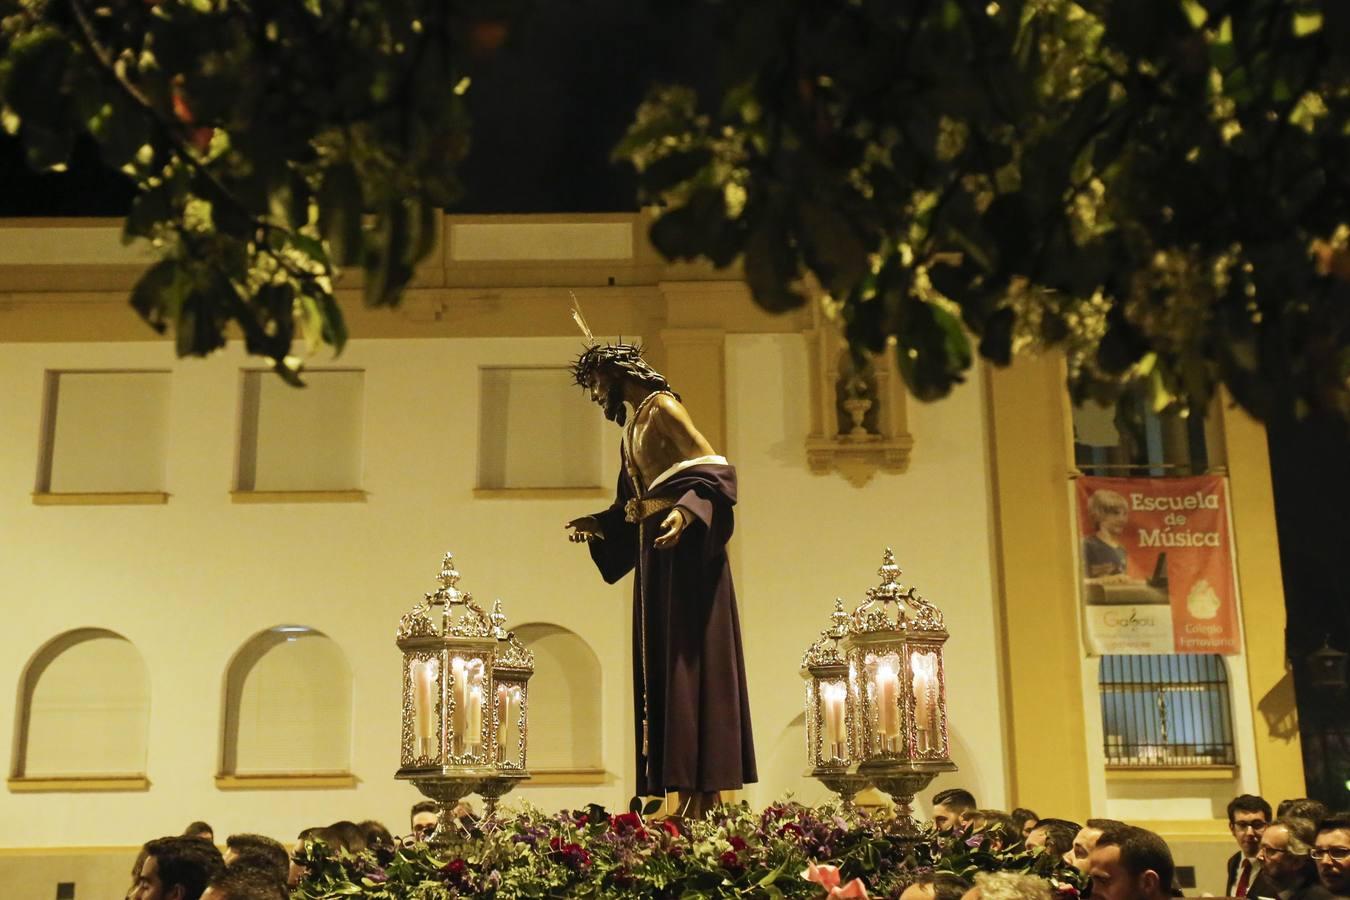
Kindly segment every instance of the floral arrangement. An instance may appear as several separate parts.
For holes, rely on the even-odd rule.
[[[309,873],[292,895],[293,900],[360,897],[370,900],[446,900],[467,896],[495,898],[628,897],[685,898],[896,897],[922,874],[945,870],[970,878],[978,871],[1020,871],[1045,876],[1061,900],[1078,900],[1082,883],[1079,873],[1052,855],[1028,852],[1018,843],[1005,852],[991,835],[979,832],[955,841],[928,830],[916,835],[902,833],[894,816],[826,805],[818,808],[783,801],[756,813],[746,805],[720,807],[704,820],[646,820],[638,803],[626,813],[612,814],[598,805],[551,815],[532,809],[467,826],[460,840],[447,847],[414,846],[389,854],[334,852],[319,841],[307,846],[302,856]]]

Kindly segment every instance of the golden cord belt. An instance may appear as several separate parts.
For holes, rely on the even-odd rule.
[[[639,600],[638,607],[641,668],[642,712],[642,735],[641,750],[646,770],[647,780],[650,781],[650,713],[648,693],[647,641],[645,591],[642,561],[643,550],[645,545],[644,517],[637,520],[638,538],[635,573],[637,579]],[[629,503],[644,502],[636,499],[646,490],[635,460],[635,452],[632,448],[632,438],[636,433],[637,424],[647,405],[663,392],[658,391],[648,395],[636,408],[623,442],[623,462],[636,496]],[[626,519],[632,523],[633,518],[628,518],[626,505]]]

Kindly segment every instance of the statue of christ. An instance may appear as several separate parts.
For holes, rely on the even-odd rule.
[[[679,791],[686,815],[700,817],[719,800],[719,791],[738,789],[757,780],[740,631],[726,544],[732,533],[736,486],[735,469],[709,445],[666,380],[642,359],[640,347],[622,343],[590,346],[573,365],[574,378],[623,430],[617,500],[605,511],[569,521],[570,540],[585,543],[606,582],[612,584],[634,569],[634,690],[638,793],[649,796]]]

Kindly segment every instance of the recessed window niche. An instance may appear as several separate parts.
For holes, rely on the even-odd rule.
[[[581,393],[567,367],[485,367],[480,370],[480,418],[478,464],[478,487],[480,491],[556,490],[561,489],[596,491],[602,487],[602,443],[604,419]]]
[[[47,643],[28,665],[21,680],[18,715],[18,751],[10,785],[12,790],[133,790],[145,788],[149,710],[149,684],[143,660],[134,646],[122,636],[104,629],[88,628],[69,631]]]
[[[360,499],[363,463],[364,373],[359,370],[312,370],[305,375],[305,388],[290,387],[271,371],[247,370],[243,371],[235,499],[254,493],[270,496],[266,499],[305,499],[304,494],[338,494],[330,499]]]
[[[170,380],[168,371],[52,371],[47,373],[43,428],[35,495],[38,502],[61,502],[53,497],[79,502],[164,502]]]
[[[225,710],[220,782],[222,787],[276,787],[279,780],[296,779],[303,783],[308,777],[335,777],[344,784],[349,784],[352,720],[352,674],[345,654],[335,642],[315,629],[301,625],[277,625],[252,637],[236,654],[228,666],[225,682]]]
[[[589,783],[603,775],[602,735],[599,723],[603,722],[601,665],[599,659],[583,638],[566,628],[548,623],[531,623],[516,629],[517,638],[535,655],[535,672],[529,683],[529,732],[535,739],[530,741],[527,750],[530,771],[540,776],[533,780],[557,783]]]

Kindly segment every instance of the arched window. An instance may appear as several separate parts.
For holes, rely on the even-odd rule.
[[[344,773],[350,768],[352,716],[352,675],[346,657],[337,644],[317,630],[301,625],[278,625],[254,636],[233,656],[226,673],[222,773],[229,775]]]
[[[600,662],[588,644],[574,632],[560,626],[546,623],[532,623],[516,629],[517,638],[535,654],[535,671],[529,682],[529,731],[534,738],[527,745],[527,763],[531,771],[565,770],[572,771],[595,771],[603,769],[601,724],[603,720]]]
[[[1100,660],[1099,677],[1106,765],[1110,768],[1155,768],[1235,765],[1235,753],[1228,677],[1223,657],[1216,654],[1171,654],[1163,655],[1104,655]]]
[[[18,778],[105,777],[144,776],[146,769],[149,705],[149,685],[144,663],[135,647],[123,637],[111,631],[89,628],[67,632],[47,643],[30,662],[21,680],[18,713],[19,750],[13,774]]]

